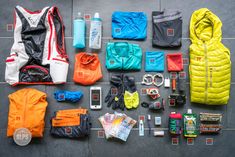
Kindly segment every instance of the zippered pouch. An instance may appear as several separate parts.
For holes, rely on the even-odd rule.
[[[42,66],[36,65],[29,65],[22,67],[20,70],[20,72],[19,76],[20,82],[28,82],[26,83],[35,82],[52,82],[52,79],[49,72],[48,68]]]

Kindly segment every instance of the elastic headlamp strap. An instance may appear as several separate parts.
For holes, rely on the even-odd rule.
[[[153,84],[158,87],[162,85],[164,82],[164,77],[161,73],[157,73],[157,74],[153,76]],[[161,80],[160,84],[159,82],[158,84],[158,78],[162,79]]]
[[[142,83],[140,84],[148,85],[152,85],[153,80],[153,76],[150,74],[145,74],[143,77]]]

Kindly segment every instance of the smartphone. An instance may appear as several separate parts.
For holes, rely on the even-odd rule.
[[[101,109],[102,107],[102,96],[101,87],[90,87],[90,108],[93,109]]]

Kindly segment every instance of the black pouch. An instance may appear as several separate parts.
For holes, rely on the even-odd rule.
[[[71,138],[80,138],[85,137],[90,135],[91,122],[90,121],[90,115],[88,114],[84,114],[80,115],[80,125],[72,126],[67,126],[55,127],[51,126],[50,133],[52,135],[56,137]]]
[[[153,31],[153,35],[152,44],[154,48],[156,46],[161,47],[179,47],[181,46],[182,30],[182,16],[180,11],[166,10],[162,11],[153,11],[152,14],[152,21]]]
[[[29,65],[22,67],[20,70],[19,78],[20,82],[29,82],[27,83],[34,82],[52,82],[52,77],[51,79],[50,73],[47,67],[45,67],[38,65]]]

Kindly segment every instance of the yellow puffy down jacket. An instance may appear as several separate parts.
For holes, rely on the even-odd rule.
[[[190,23],[190,38],[192,43],[190,46],[190,63],[189,67],[190,79],[190,86],[191,102],[203,104],[214,105],[223,105],[228,103],[230,92],[231,68],[230,51],[221,43],[222,33],[221,29],[222,23],[218,17],[206,8],[201,8],[203,9],[196,10],[192,15]]]

